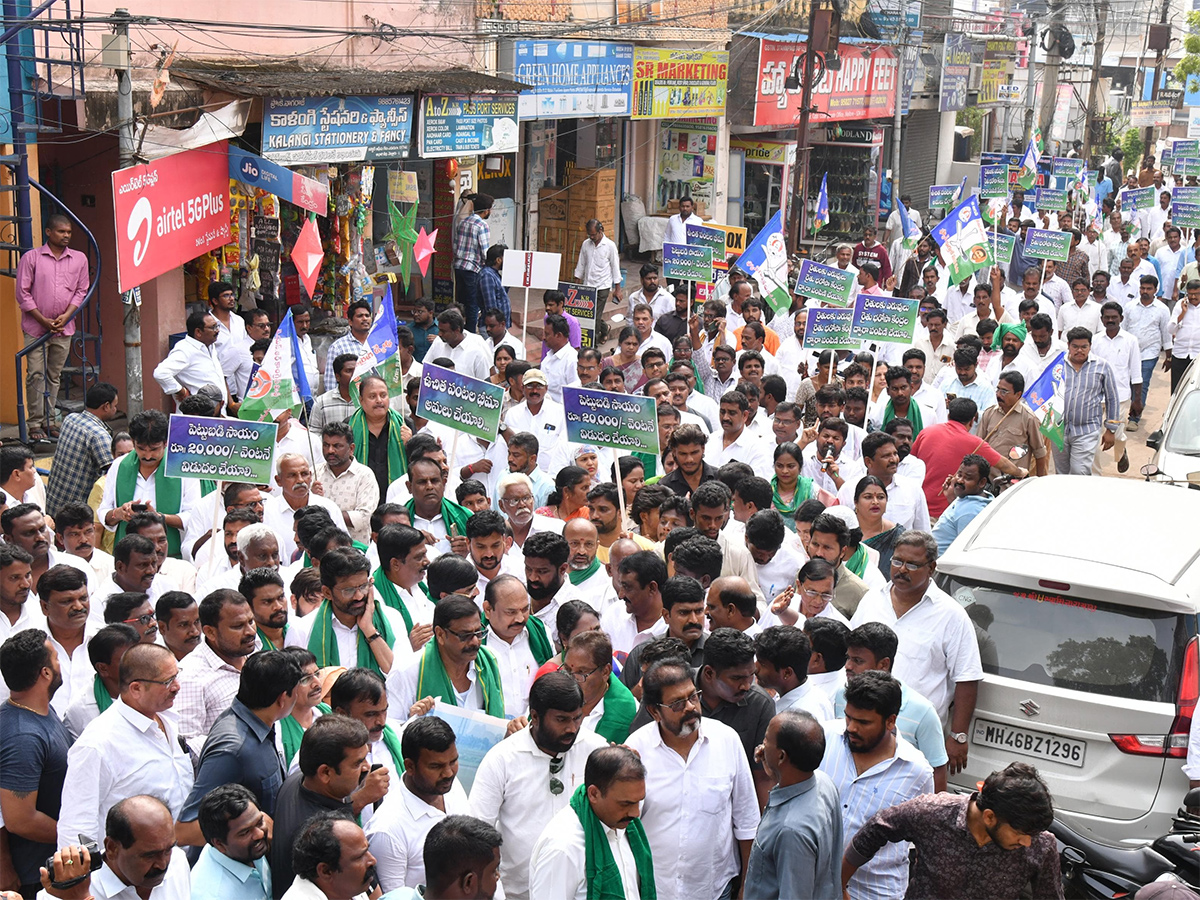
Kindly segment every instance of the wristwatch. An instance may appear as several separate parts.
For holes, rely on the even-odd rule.
[[[950,732],[948,736],[958,743],[963,744],[967,744],[968,737],[965,732]]]
[[[377,639],[382,639],[383,637],[381,632],[378,631],[366,638],[368,644]],[[963,740],[965,741],[965,735]]]

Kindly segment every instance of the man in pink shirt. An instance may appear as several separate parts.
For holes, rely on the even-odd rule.
[[[46,440],[47,430],[52,438],[58,436],[54,410],[56,405],[61,373],[67,358],[75,324],[68,321],[82,302],[88,288],[89,270],[86,254],[68,248],[72,233],[71,221],[59,213],[47,218],[44,245],[28,252],[17,263],[17,300],[22,313],[22,328],[27,346],[47,333],[51,335],[41,350],[36,350],[27,357],[27,421],[31,441]]]

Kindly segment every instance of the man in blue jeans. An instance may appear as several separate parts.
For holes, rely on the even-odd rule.
[[[1171,314],[1164,302],[1156,296],[1158,289],[1158,280],[1154,276],[1145,275],[1140,278],[1138,299],[1125,304],[1123,328],[1138,339],[1142,380],[1141,387],[1141,398],[1143,406],[1148,395],[1152,376],[1160,353],[1164,353],[1168,364],[1173,341],[1168,329]],[[1136,431],[1139,425],[1140,408],[1136,416],[1131,409],[1127,427],[1127,431]]]
[[[466,321],[466,332],[476,333],[479,312],[478,283],[479,273],[485,264],[487,251],[491,245],[490,231],[486,222],[494,202],[490,194],[478,193],[464,198],[473,204],[472,212],[457,222],[453,230],[452,247],[456,301],[463,309]]]

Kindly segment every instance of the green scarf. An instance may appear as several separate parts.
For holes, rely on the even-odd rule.
[[[448,539],[454,535],[455,529],[458,536],[465,536],[466,522],[472,515],[471,511],[450,500],[442,498],[440,511],[446,530]],[[410,498],[405,505],[410,517],[410,521],[415,521],[415,500]]]
[[[772,476],[770,482],[772,490],[772,500],[774,508],[782,515],[786,526],[791,530],[795,530],[794,514],[802,504],[812,497],[813,487],[813,479],[798,475],[794,496],[790,504],[783,501],[778,489],[777,476]]]
[[[279,722],[281,741],[286,762],[285,768],[290,768],[292,762],[299,750],[305,728],[290,714]],[[324,703],[319,703],[316,708],[323,715],[332,713],[331,707]]]
[[[656,477],[657,473],[658,458],[656,454],[645,453],[640,451],[636,451],[630,454],[642,464],[644,471],[644,480]]]
[[[860,578],[862,578],[865,572],[869,558],[864,545],[860,543],[854,553],[845,563],[847,569]]]
[[[262,650],[265,651],[281,649],[281,648],[275,646],[266,634],[259,627],[258,631],[258,635],[262,643]],[[286,638],[287,625],[285,624],[283,628],[283,634]]]
[[[392,758],[395,766],[395,771],[397,774],[405,772],[400,738],[390,726],[385,724],[383,732],[382,739]]]
[[[637,713],[638,703],[630,691],[615,674],[610,672],[608,690],[603,699],[605,711],[596,727],[596,733],[612,743],[623,744],[630,734],[630,726]]]
[[[216,489],[218,483],[214,480],[208,479],[201,479],[200,482],[201,496],[204,497]]]
[[[155,474],[154,499],[154,508],[162,515],[177,515],[181,512],[181,479],[167,477],[163,472],[161,465]],[[123,457],[117,468],[115,495],[117,507],[132,500],[136,491],[139,463],[136,452],[131,452]],[[181,536],[179,530],[167,525],[168,553],[172,558],[181,558]],[[126,522],[120,522],[117,527],[114,541],[119,542],[126,534]]]
[[[531,652],[540,667],[553,657],[555,652],[544,623],[533,614],[526,621],[524,628],[529,638]],[[485,613],[481,609],[481,628],[487,629],[489,624]],[[487,646],[487,638],[486,633],[481,643]]]
[[[112,706],[114,699],[109,693],[98,674],[94,676],[93,685],[93,694],[97,704],[99,712],[102,713]]]
[[[427,696],[442,699],[446,704],[458,706],[457,692],[444,667],[435,639],[428,642],[424,647],[418,669],[418,678],[415,699],[420,700]],[[498,665],[494,656],[482,646],[475,661],[476,677],[484,692],[484,711],[489,715],[500,718],[505,718],[503,693]]]
[[[914,438],[919,434],[923,427],[923,418],[920,410],[920,406],[915,399],[910,398],[908,414],[905,416],[912,425]],[[889,399],[885,407],[881,425],[881,430],[888,422],[897,417],[894,410],[893,401]]]
[[[623,883],[605,832],[605,827],[594,813],[588,800],[586,785],[580,785],[571,796],[570,805],[580,820],[585,840],[585,875],[587,887],[587,900],[625,900]],[[634,818],[624,831],[636,864],[639,890],[642,900],[657,900],[651,851],[640,819]]]
[[[388,481],[394,481],[407,473],[406,459],[400,437],[404,419],[397,413],[389,408],[388,413],[387,447],[388,469]],[[355,445],[355,458],[361,463],[368,465],[369,440],[370,436],[365,415],[360,407],[351,416],[349,422]]]
[[[375,570],[372,577],[375,587],[384,603],[388,606],[399,611],[402,616],[407,630],[410,634],[414,624],[412,618],[394,584],[388,579],[381,566]]]
[[[316,617],[308,643],[308,649],[316,656],[318,667],[342,666],[337,641],[333,633],[331,601],[325,599],[318,609],[313,613]],[[359,630],[357,637],[357,658],[355,665],[383,674],[375,659],[368,642]],[[391,648],[395,642],[395,636],[382,608],[376,604],[372,620],[372,624]]]
[[[568,576],[572,585],[578,585],[591,577],[600,567],[600,563],[598,557],[591,562],[588,567],[582,570],[570,571]]]

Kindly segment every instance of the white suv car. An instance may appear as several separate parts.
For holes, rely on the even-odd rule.
[[[976,625],[985,675],[969,732],[968,770],[949,779],[952,787],[970,791],[991,772],[1017,759],[1037,765],[1053,794],[1057,812],[1069,826],[1111,846],[1148,841],[1167,831],[1189,785],[1181,770],[1200,687],[1197,629],[1200,595],[1200,492],[1126,479],[1056,476],[1028,479],[1002,494],[981,512],[938,561],[938,583],[967,609]]]

